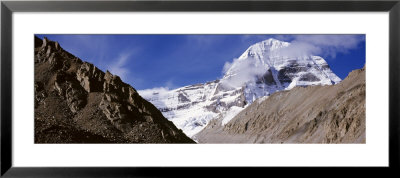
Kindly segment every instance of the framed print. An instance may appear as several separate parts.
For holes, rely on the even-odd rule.
[[[7,177],[36,176],[114,177],[135,176],[175,176],[182,171],[204,175],[213,170],[237,174],[244,167],[252,169],[252,173],[261,173],[274,168],[317,167],[361,167],[363,172],[394,170],[398,168],[398,111],[399,30],[400,6],[398,1],[150,1],[1,1],[1,174]]]

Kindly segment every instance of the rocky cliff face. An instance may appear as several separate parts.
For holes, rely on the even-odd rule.
[[[123,82],[119,77],[108,72],[105,73],[97,68],[92,64],[84,62],[61,48],[57,42],[50,41],[44,37],[43,41],[35,36],[35,52],[34,56],[35,62],[35,143],[149,143],[195,143],[189,138],[170,121],[165,118],[158,109],[141,97],[134,88]]]
[[[353,71],[340,84],[329,86],[318,86],[296,87],[291,90],[276,92],[270,96],[258,99],[227,123],[223,124],[220,119],[215,119],[210,122],[206,128],[196,135],[192,137],[200,143],[366,143],[365,126],[366,121],[365,110],[365,68]]]

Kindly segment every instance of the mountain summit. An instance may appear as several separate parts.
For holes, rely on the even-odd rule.
[[[339,83],[342,80],[334,74],[327,63],[322,57],[310,55],[306,52],[293,47],[291,43],[277,40],[272,38],[252,45],[238,58],[231,63],[227,63],[224,68],[224,75],[221,79],[201,84],[187,86],[167,91],[154,89],[138,91],[143,97],[155,105],[163,114],[167,118],[173,122],[176,126],[184,131],[188,136],[192,136],[202,130],[208,123],[212,119],[221,119],[223,124],[227,123],[232,118],[250,104],[259,98],[268,96],[278,91],[287,90],[291,89],[296,86],[323,85],[330,85]]]
[[[237,87],[244,87],[244,92],[246,97],[246,101],[250,103],[260,97],[267,96],[277,91],[286,90],[290,89],[296,86],[321,85],[327,85],[339,83],[342,80],[334,74],[325,60],[318,56],[307,55],[306,52],[299,51],[299,49],[292,49],[291,44],[287,42],[280,41],[275,39],[269,39],[250,46],[245,52],[230,65],[221,81],[222,84],[230,89]]]

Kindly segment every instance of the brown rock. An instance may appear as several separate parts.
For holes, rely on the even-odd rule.
[[[156,107],[142,98],[135,89],[122,81],[119,77],[108,72],[104,73],[92,64],[82,61],[73,55],[63,50],[59,44],[44,38],[42,41],[35,37],[35,129],[35,143],[149,143],[193,143],[195,142],[174,126],[173,123],[167,120]]]

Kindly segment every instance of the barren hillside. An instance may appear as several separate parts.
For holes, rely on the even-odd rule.
[[[35,36],[35,85],[35,143],[195,143],[190,139],[181,130],[177,129],[173,123],[165,118],[158,109],[141,97],[134,88],[123,82],[118,76],[114,75],[107,71],[105,73],[92,64],[82,61],[73,55],[61,48],[57,42],[50,41],[44,37],[43,41]]]
[[[266,98],[258,100],[234,117],[231,121],[224,125],[219,120],[214,120],[203,130],[192,138],[201,143],[366,143],[365,128],[366,119],[365,112],[366,109],[365,104],[365,68],[353,71],[339,84],[328,86],[318,86],[296,87],[288,91],[277,92]]]

